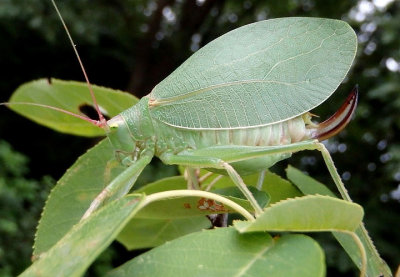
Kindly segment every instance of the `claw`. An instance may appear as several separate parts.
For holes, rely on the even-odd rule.
[[[358,99],[358,85],[356,85],[349,95],[346,100],[339,109],[339,110],[326,120],[318,125],[316,129],[311,133],[311,138],[316,139],[322,141],[331,137],[335,135],[345,128],[351,119],[355,111],[357,105]]]

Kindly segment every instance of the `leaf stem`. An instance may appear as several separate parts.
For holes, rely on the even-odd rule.
[[[367,256],[364,245],[358,236],[355,232],[341,231],[342,232],[350,235],[353,239],[358,247],[360,251],[361,260],[360,271],[360,277],[364,277],[366,276],[367,268]]]
[[[147,196],[144,200],[140,205],[140,208],[142,208],[153,202],[162,200],[167,199],[182,197],[200,197],[214,200],[219,202],[233,209],[244,217],[251,222],[255,220],[254,216],[249,213],[246,209],[234,202],[226,198],[216,194],[204,191],[194,190],[170,190],[172,191],[167,191],[155,193]]]

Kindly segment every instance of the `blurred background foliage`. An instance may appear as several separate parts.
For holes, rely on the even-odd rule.
[[[9,143],[0,140],[0,241],[0,276],[14,276],[17,270],[21,270],[29,265],[29,260],[32,253],[32,244],[37,221],[52,184],[55,184],[49,176],[38,180],[29,179],[25,177],[28,171],[27,164],[28,158],[12,149]]]
[[[355,64],[345,81],[332,98],[313,112],[325,118],[335,110],[356,83],[360,86],[359,106],[355,118],[346,130],[326,143],[353,199],[365,208],[365,223],[380,253],[394,271],[400,262],[400,133],[400,1],[381,0],[288,0],[257,1],[217,0],[79,0],[58,0],[58,5],[77,45],[92,83],[130,92],[140,97],[149,93],[151,89],[200,47],[220,35],[241,25],[270,18],[290,16],[306,16],[336,18],[347,21],[356,31],[359,41],[359,48]],[[21,272],[29,263],[34,228],[53,179],[58,179],[79,155],[83,154],[95,141],[56,133],[36,125],[4,108],[0,108],[0,240],[0,276],[11,276]],[[50,1],[24,0],[0,0],[0,59],[2,70],[0,81],[0,102],[4,102],[20,84],[37,78],[52,77],[63,79],[83,80],[77,61]],[[332,185],[319,153],[303,152],[274,167],[273,171],[283,174],[288,161],[324,183]],[[327,262],[335,268],[328,271],[329,275],[354,276],[354,267],[337,244],[324,234],[321,239],[327,252]],[[128,257],[137,254],[128,252],[115,243],[88,272],[95,275],[112,266],[120,264]],[[140,182],[144,183],[162,175],[175,173],[174,169],[166,168],[156,161],[153,168],[146,171]]]

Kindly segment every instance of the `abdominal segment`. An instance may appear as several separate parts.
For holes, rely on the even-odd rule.
[[[292,119],[278,123],[265,126],[245,128],[225,129],[199,129],[201,130],[179,128],[167,126],[160,122],[155,122],[155,129],[157,133],[158,147],[159,152],[166,148],[175,152],[179,152],[186,149],[199,149],[212,146],[223,145],[256,146],[275,146],[288,144],[304,140],[309,138],[309,129],[307,129],[303,116],[299,116]]]

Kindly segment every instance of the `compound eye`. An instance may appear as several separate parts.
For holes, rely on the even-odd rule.
[[[112,130],[116,130],[120,125],[124,124],[124,121],[121,115],[118,115],[109,120],[108,121],[107,123],[110,129]]]

